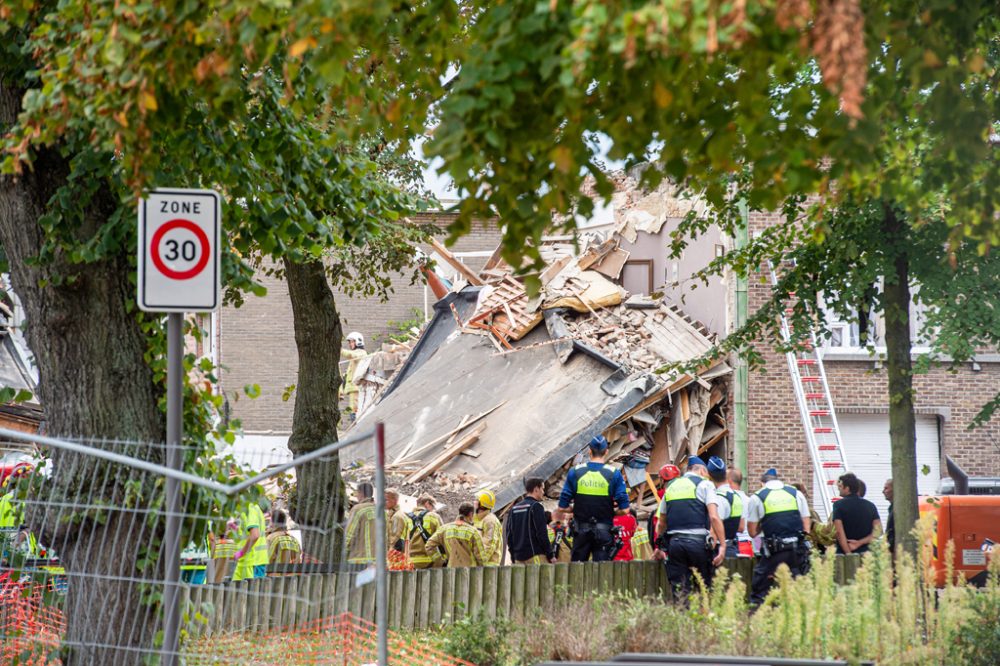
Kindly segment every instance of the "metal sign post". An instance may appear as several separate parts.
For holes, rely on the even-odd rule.
[[[388,643],[387,639],[388,627],[387,604],[388,600],[387,579],[387,535],[385,497],[385,450],[384,423],[377,423],[375,429],[375,441],[376,453],[375,476],[376,509],[375,513],[376,531],[375,539],[376,559],[376,600],[377,660],[378,666],[388,666]]]
[[[143,311],[168,313],[167,330],[167,436],[166,467],[180,471],[183,467],[183,312],[214,311],[219,303],[220,281],[219,241],[221,226],[221,196],[212,190],[153,190],[139,203],[138,286],[137,302]],[[179,601],[181,537],[183,512],[180,480],[167,476],[165,483],[164,583],[163,597],[164,631],[162,650],[162,665],[173,666],[178,663],[181,610]]]

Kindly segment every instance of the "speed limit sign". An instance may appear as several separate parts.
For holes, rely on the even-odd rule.
[[[139,203],[138,302],[142,310],[154,312],[183,312],[212,311],[218,307],[220,286],[219,245],[221,221],[220,195],[213,190],[153,190]]]

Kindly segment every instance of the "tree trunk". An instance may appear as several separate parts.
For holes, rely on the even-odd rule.
[[[309,452],[338,440],[337,426],[340,418],[338,404],[341,375],[339,371],[342,337],[342,329],[333,294],[330,288],[322,261],[298,263],[285,258],[284,263],[286,279],[293,311],[295,338],[298,354],[298,374],[295,396],[292,431],[288,446],[295,456]],[[341,536],[339,531],[345,508],[345,493],[340,471],[339,455],[334,454],[297,468],[296,490],[291,507],[294,520],[301,526],[305,552],[326,562],[337,562],[341,554]]]
[[[915,418],[913,399],[910,326],[909,315],[910,298],[909,281],[909,263],[906,240],[907,227],[890,205],[885,204],[882,224],[886,245],[894,251],[892,270],[885,275],[884,306],[885,311],[890,433],[892,460],[893,492],[893,510],[897,545],[901,544],[907,553],[916,556],[917,540],[911,532],[918,519]]]
[[[37,261],[48,233],[39,224],[40,216],[50,211],[49,198],[69,181],[71,160],[56,149],[38,150],[33,166],[18,178],[0,175],[0,242],[9,260],[12,285],[23,303],[28,323],[26,333],[40,373],[39,400],[44,409],[48,435],[103,440],[101,446],[159,461],[163,453],[147,444],[163,440],[163,420],[151,369],[144,360],[148,342],[128,304],[134,300],[128,249],[89,263],[72,263],[61,249],[48,259]],[[99,507],[81,513],[81,506],[122,507],[124,474],[87,456],[52,451],[52,476],[43,494],[29,499],[46,503],[26,506],[28,525],[60,555],[68,575],[64,664],[132,663],[139,658],[134,648],[151,648],[158,625],[155,607],[142,602],[140,586],[127,579],[159,575],[136,567],[139,551],[157,537],[158,529],[140,514]],[[101,184],[92,195],[74,200],[80,218],[70,223],[58,219],[59,233],[71,244],[89,239],[119,206],[108,184]],[[0,134],[6,131],[14,122],[25,90],[0,78]],[[152,478],[130,474],[128,478],[143,480],[139,503],[153,498]],[[135,247],[125,240],[123,248]]]

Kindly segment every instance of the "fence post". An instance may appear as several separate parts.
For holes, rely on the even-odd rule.
[[[178,660],[181,610],[179,600],[181,534],[182,514],[180,480],[168,476],[165,481],[165,528],[163,545],[165,570],[163,596],[164,630],[162,654],[164,666],[175,666]],[[171,311],[168,315],[167,336],[167,436],[166,466],[174,470],[181,471],[183,466],[182,442],[183,430],[182,411],[183,389],[183,313]]]
[[[385,499],[385,435],[383,423],[377,423],[375,429],[376,535],[375,543],[376,551],[376,591],[375,608],[377,631],[377,653],[379,666],[388,666],[388,626],[387,603],[388,605],[386,530]]]

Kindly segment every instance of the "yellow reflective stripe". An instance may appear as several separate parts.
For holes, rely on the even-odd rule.
[[[685,477],[679,477],[668,486],[662,501],[668,502],[679,500],[696,499],[696,494],[697,486],[689,479]]]
[[[743,515],[743,504],[742,497],[737,493],[733,492],[733,500],[731,512],[731,518],[741,518]]]
[[[773,489],[768,492],[764,501],[764,515],[781,512],[798,511],[798,506],[796,497],[783,489]]]
[[[577,479],[577,494],[581,495],[596,496],[608,496],[610,493],[608,480],[598,471],[588,471]]]

